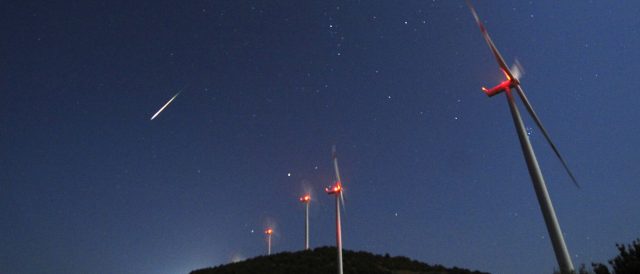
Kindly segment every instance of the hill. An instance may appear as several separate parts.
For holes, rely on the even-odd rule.
[[[268,256],[260,256],[240,262],[192,271],[190,274],[239,274],[252,273],[269,274],[274,273],[283,274],[287,273],[296,274],[323,274],[336,272],[336,247],[320,247],[309,251],[284,252]],[[455,267],[449,268],[439,265],[431,265],[400,256],[394,257],[377,255],[362,251],[358,252],[343,250],[344,274],[472,274],[483,274],[487,272],[472,271]]]

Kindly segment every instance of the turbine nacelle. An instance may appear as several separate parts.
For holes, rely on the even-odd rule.
[[[311,200],[310,194],[307,194],[299,198],[299,201],[302,203],[309,203]]]
[[[341,183],[339,181],[333,186],[325,188],[325,192],[330,195],[335,194],[340,194],[342,191]]]
[[[502,92],[502,91],[509,90],[516,87],[519,83],[520,82],[516,79],[512,78],[509,73],[508,73],[504,70],[502,70],[505,75],[507,79],[496,86],[490,89],[485,88],[487,87],[482,87],[483,92],[488,96],[491,97],[498,94]]]

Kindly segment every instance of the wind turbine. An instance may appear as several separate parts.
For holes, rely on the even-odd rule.
[[[490,89],[481,88],[490,98],[504,91],[506,95],[515,126],[536,194],[545,222],[560,269],[561,273],[573,273],[574,269],[563,235],[547,190],[545,182],[542,173],[530,142],[523,122],[511,92],[513,88],[517,91],[525,107],[535,122],[542,132],[545,138],[563,165],[574,184],[579,188],[577,181],[570,170],[567,164],[552,141],[537,115],[533,109],[521,86],[518,78],[520,73],[509,68],[493,42],[470,1],[465,0],[478,25],[485,40],[493,54],[500,68],[505,75],[507,79],[498,85]]]
[[[273,229],[271,228],[269,228],[265,230],[265,234],[267,235],[268,249],[268,255],[271,255],[271,238],[272,240]]]
[[[338,274],[343,274],[342,246],[341,224],[340,213],[340,205],[344,206],[343,190],[339,172],[336,149],[334,144],[332,148],[332,156],[336,179],[337,180],[333,186],[325,188],[327,194],[336,196],[336,238],[337,246]]]
[[[300,202],[304,204],[305,204],[305,250],[309,250],[309,206],[311,199],[311,197],[309,193],[308,193],[303,196],[299,198]]]

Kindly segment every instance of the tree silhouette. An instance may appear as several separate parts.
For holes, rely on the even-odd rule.
[[[640,274],[640,238],[635,240],[627,246],[623,244],[616,244],[619,254],[613,259],[608,261],[608,264],[612,267],[612,271],[605,265],[601,263],[592,263],[593,272],[589,272],[584,265],[581,265],[579,269],[576,273],[579,274],[588,274],[592,273],[599,274]],[[554,271],[554,274],[559,274],[559,271]]]
[[[592,264],[595,274],[636,274],[640,273],[640,239],[637,239],[627,246],[623,244],[616,244],[619,253],[614,259],[607,261],[612,268],[613,272],[610,272],[608,268],[604,265],[600,263],[596,263]]]

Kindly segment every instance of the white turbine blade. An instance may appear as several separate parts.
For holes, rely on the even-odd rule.
[[[580,188],[580,186],[577,181],[577,180],[569,168],[567,163],[560,153],[558,149],[551,139],[548,133],[542,123],[540,119],[534,110],[525,93],[520,85],[516,85],[516,89],[519,94],[521,99],[527,110],[542,133],[548,143],[549,144],[559,160],[560,160],[564,168],[570,177],[572,181],[577,188]]]
[[[500,67],[506,73],[512,78],[512,74],[502,56],[493,42],[479,16],[476,11],[474,7],[469,0],[466,0],[467,5],[471,12],[486,42],[493,54]]]
[[[339,170],[338,163],[337,154],[335,145],[333,145],[332,148],[332,155],[336,179],[339,183],[342,189],[341,188],[340,195],[340,201],[342,206],[342,210],[346,212],[344,199],[344,195],[343,194],[344,188],[342,188],[342,183]]]
[[[166,103],[149,119],[152,120],[158,116],[175,98],[180,94],[182,90],[176,94]]]
[[[341,184],[342,182],[340,176],[338,165],[337,155],[336,151],[336,147],[334,144],[332,147],[332,158],[334,166],[335,176],[336,174],[336,180]]]
[[[525,72],[525,70],[517,58],[514,63],[511,67],[512,77],[513,75],[514,79],[519,80],[524,76]]]

